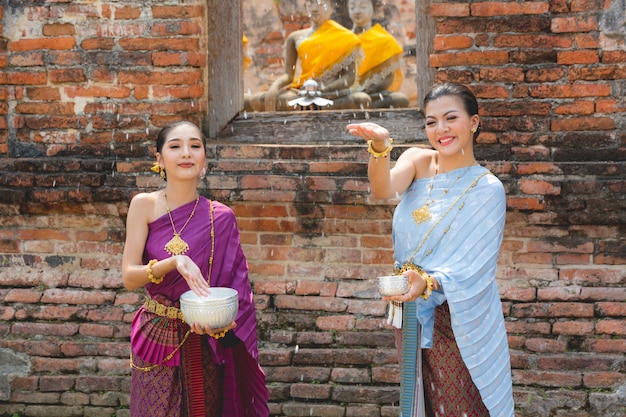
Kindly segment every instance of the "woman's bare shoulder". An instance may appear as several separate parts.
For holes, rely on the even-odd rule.
[[[152,220],[155,214],[159,195],[160,195],[161,191],[154,191],[152,192],[144,192],[136,194],[131,200],[129,208],[129,216],[134,215],[140,217],[145,217],[148,222]]]
[[[411,163],[415,168],[415,178],[419,178],[430,177],[434,175],[434,167],[438,156],[438,152],[434,150],[417,146],[407,149],[400,157],[402,160]]]
[[[434,150],[421,147],[417,146],[413,146],[404,151],[401,157],[406,158],[418,163],[420,162],[429,161],[436,159],[438,152]]]

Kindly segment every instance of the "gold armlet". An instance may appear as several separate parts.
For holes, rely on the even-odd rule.
[[[157,259],[153,259],[148,262],[148,265],[147,272],[149,280],[154,284],[159,284],[163,281],[164,277],[163,276],[159,277],[154,277],[152,269],[153,265],[157,262]]]
[[[393,148],[392,144],[394,139],[390,138],[385,141],[386,146],[387,145],[386,149],[381,152],[378,152],[373,149],[372,144],[372,140],[368,140],[368,145],[367,152],[369,153],[376,158],[384,157],[382,158],[388,157]]]

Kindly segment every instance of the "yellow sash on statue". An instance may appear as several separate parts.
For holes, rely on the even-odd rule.
[[[402,82],[403,77],[402,72],[399,68],[399,64],[403,53],[403,49],[396,39],[379,24],[376,24],[360,35],[361,44],[364,54],[364,59],[360,64],[358,69],[359,77],[359,83],[361,86],[378,83],[388,76],[390,72],[395,72],[394,83],[387,89],[390,91],[398,91]]]
[[[243,57],[244,67],[244,71],[246,71],[249,66],[252,62],[252,60],[249,55],[248,52],[248,45],[249,41],[246,35],[244,34],[242,39],[243,43],[244,51]]]
[[[328,82],[344,67],[354,60],[361,41],[356,35],[333,20],[327,20],[314,32],[308,37],[302,40],[297,46],[298,55],[302,72],[296,77],[291,85],[292,88],[298,88],[309,79],[313,79],[317,81]]]

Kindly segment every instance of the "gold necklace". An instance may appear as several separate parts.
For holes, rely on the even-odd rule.
[[[460,201],[464,196],[476,186],[481,178],[491,173],[490,171],[486,171],[477,177],[463,192],[449,207],[441,216],[430,228],[407,262],[408,263],[412,263],[414,258],[426,242],[430,236],[433,231],[439,224],[450,212]],[[439,241],[449,232],[451,226],[447,226]],[[432,252],[432,248],[425,254],[429,257]],[[459,212],[464,206],[464,201],[459,207]]]
[[[412,211],[412,216],[415,223],[417,225],[430,220],[432,217],[429,207],[431,203],[437,199],[430,200],[430,196],[434,183],[435,176],[438,174],[438,167],[437,167],[428,189],[428,192],[425,204],[418,208]],[[458,175],[453,183],[446,189],[442,193],[438,198],[440,198],[447,194],[449,191],[456,183],[465,173],[468,170],[466,169],[462,174]]]
[[[210,199],[209,202],[209,206],[211,225],[211,254],[209,260],[209,265],[208,278],[207,280],[210,288],[211,277],[213,262],[215,245],[214,218],[214,208]]]
[[[164,250],[168,252],[171,256],[183,254],[189,249],[189,245],[180,237],[180,235],[191,219],[194,215],[199,201],[199,195],[197,195],[195,204],[193,209],[187,220],[179,231],[177,233],[171,214],[167,201],[167,197],[164,192],[164,199],[166,203],[167,211],[171,224],[174,235],[170,241],[168,241],[164,247]]]

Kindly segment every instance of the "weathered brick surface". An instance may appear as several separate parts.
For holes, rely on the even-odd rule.
[[[143,299],[141,293],[122,290],[120,266],[128,201],[136,192],[160,187],[160,180],[149,171],[154,151],[154,132],[173,119],[187,118],[207,128],[215,104],[206,49],[219,47],[209,36],[221,22],[206,21],[208,1],[84,1],[64,2],[0,2],[3,36],[0,45],[0,353],[0,378],[7,363],[20,365],[0,395],[0,416],[128,416],[130,320]],[[476,146],[476,157],[502,180],[507,192],[507,221],[498,274],[511,352],[517,416],[622,417],[626,412],[626,271],[626,165],[625,38],[618,1],[555,0],[548,2],[431,2],[430,13],[437,21],[431,63],[437,82],[452,80],[470,84],[480,100],[484,129]],[[393,205],[369,198],[364,145],[345,134],[345,123],[368,119],[390,127],[397,139],[393,159],[410,145],[425,146],[421,112],[415,109],[387,112],[321,112],[303,115],[240,115],[208,144],[209,172],[200,193],[230,205],[237,216],[256,294],[260,357],[271,393],[270,408],[274,416],[397,417],[399,373],[393,335],[372,278],[390,272],[393,256],[390,234]],[[272,66],[283,33],[269,37],[262,57]],[[303,16],[283,20],[286,32],[303,27]]]

